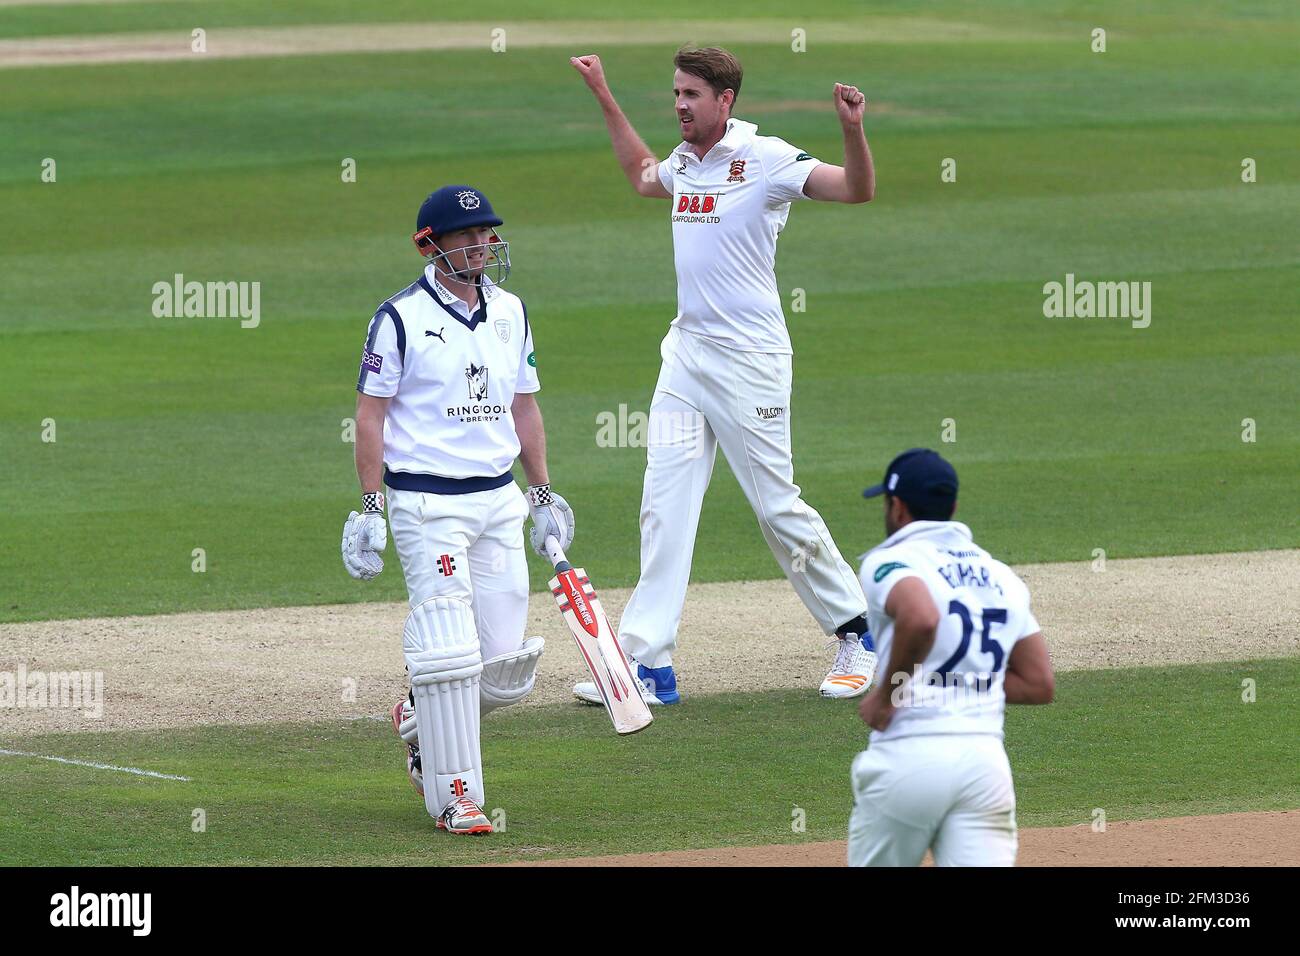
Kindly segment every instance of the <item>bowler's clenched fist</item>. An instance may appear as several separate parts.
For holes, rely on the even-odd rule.
[[[834,89],[834,100],[838,116],[842,124],[861,124],[865,113],[865,95],[856,87],[836,82]]]
[[[599,56],[594,54],[570,58],[571,65],[581,74],[589,88],[596,93],[608,87]]]

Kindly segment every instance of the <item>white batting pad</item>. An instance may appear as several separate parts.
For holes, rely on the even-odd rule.
[[[410,611],[404,628],[403,645],[415,703],[418,740],[424,777],[426,809],[434,818],[458,796],[468,796],[481,806],[484,801],[480,739],[479,682],[483,668],[472,610],[467,602],[453,598],[431,598]]]
[[[540,637],[530,637],[519,650],[500,655],[484,662],[480,686],[480,714],[485,715],[496,709],[515,703],[525,698],[531,691],[535,683],[537,666],[544,647],[544,640]]]

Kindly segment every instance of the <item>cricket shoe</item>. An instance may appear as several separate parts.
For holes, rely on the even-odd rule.
[[[648,668],[631,659],[629,663],[636,676],[643,700],[650,706],[656,706],[674,704],[680,702],[680,695],[676,688],[676,678],[671,665],[658,668]],[[604,705],[595,683],[589,680],[574,685],[573,692],[576,698],[586,703],[598,705]]]
[[[849,632],[842,638],[836,638],[830,645],[838,644],[835,661],[820,687],[820,695],[828,698],[845,699],[857,697],[867,692],[872,684],[877,665],[877,657],[871,635],[865,632],[861,637]]]
[[[489,834],[494,832],[492,824],[479,806],[468,797],[461,797],[454,800],[446,806],[438,817],[436,823],[437,828],[455,834],[468,835]]]
[[[402,699],[392,710],[392,721],[395,730],[407,749],[407,768],[410,779],[417,793],[423,797],[424,793],[421,760],[416,734],[415,711],[408,699]]]

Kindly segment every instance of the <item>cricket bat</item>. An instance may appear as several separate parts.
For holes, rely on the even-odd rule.
[[[621,735],[636,733],[650,724],[653,718],[649,707],[642,698],[636,677],[632,674],[630,666],[584,569],[572,567],[555,536],[547,536],[544,546],[556,572],[549,585],[563,616],[571,631],[599,692],[616,731]]]

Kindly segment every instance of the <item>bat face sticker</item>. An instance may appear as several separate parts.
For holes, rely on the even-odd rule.
[[[487,398],[488,392],[488,370],[486,366],[477,366],[471,363],[466,370],[469,396],[471,400],[483,400]]]

